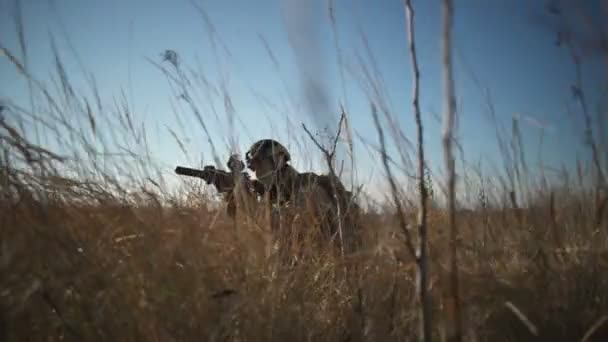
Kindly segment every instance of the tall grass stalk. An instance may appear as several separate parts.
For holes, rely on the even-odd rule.
[[[451,342],[462,342],[462,327],[461,304],[459,289],[458,253],[457,249],[458,239],[458,224],[456,220],[456,200],[455,187],[456,183],[455,164],[452,148],[453,132],[456,102],[455,96],[452,65],[452,36],[453,4],[452,0],[442,0],[442,46],[443,90],[443,126],[442,141],[444,157],[444,165],[446,173],[446,183],[448,210],[448,225],[450,244],[450,251],[449,255],[450,261],[449,277],[443,285],[447,294],[443,297],[446,316],[446,341]]]
[[[405,7],[407,27],[408,44],[412,65],[412,79],[413,84],[412,107],[417,130],[417,166],[418,204],[418,233],[419,237],[417,261],[418,265],[418,288],[420,300],[421,315],[420,313],[421,325],[420,337],[423,341],[430,342],[432,338],[431,304],[428,289],[428,276],[429,272],[427,232],[427,203],[428,191],[426,187],[425,176],[425,170],[426,164],[425,160],[423,127],[419,103],[419,80],[420,74],[416,50],[414,27],[414,11],[411,0],[405,0]]]

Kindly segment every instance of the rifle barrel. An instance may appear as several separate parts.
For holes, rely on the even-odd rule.
[[[200,178],[204,178],[204,171],[187,167],[177,166],[175,170],[176,174],[188,176]]]

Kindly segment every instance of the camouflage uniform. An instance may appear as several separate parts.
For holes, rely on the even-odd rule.
[[[337,206],[339,202],[343,215],[347,206],[344,197],[351,195],[344,188],[339,180],[326,175],[320,176],[314,173],[300,173],[287,163],[292,159],[286,148],[274,140],[264,139],[253,144],[246,155],[247,166],[256,173],[257,180],[264,185],[267,200],[275,205],[274,213],[270,211],[268,218],[274,231],[278,234],[280,242],[288,237],[298,246],[304,238],[320,233],[321,239],[313,237],[312,241],[322,244],[332,238],[339,241],[336,219],[343,219],[337,217]],[[338,202],[333,195],[333,186],[337,187]],[[285,224],[282,216],[292,219]],[[307,231],[302,231],[299,227],[305,227]],[[301,221],[296,226],[293,221]],[[343,227],[343,231],[351,227]],[[306,222],[307,218],[314,221]],[[268,206],[267,211],[273,210]],[[287,215],[282,215],[285,210]]]

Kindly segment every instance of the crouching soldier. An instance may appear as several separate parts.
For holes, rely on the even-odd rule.
[[[312,222],[301,222],[304,224],[292,225],[293,221],[284,225],[276,223],[277,216],[282,216],[276,214],[269,218],[273,223],[273,227],[280,237],[289,236],[291,241],[297,244],[296,249],[297,251],[303,238],[321,233],[321,239],[314,239],[314,242],[323,244],[332,239],[339,241],[336,217],[338,203],[335,199],[344,195],[334,196],[333,188],[346,192],[339,180],[317,175],[313,173],[300,173],[289,164],[291,157],[286,148],[275,140],[265,139],[253,144],[246,154],[246,160],[248,168],[255,172],[257,180],[263,185],[266,196],[265,200],[275,205],[281,210],[288,208],[289,213],[288,217],[297,217],[301,220],[312,219]],[[307,228],[307,231],[302,231],[299,227]],[[279,243],[286,240],[279,238]],[[350,229],[353,227],[343,227],[343,229]],[[335,182],[330,189],[331,182]],[[267,211],[271,212],[269,205]]]

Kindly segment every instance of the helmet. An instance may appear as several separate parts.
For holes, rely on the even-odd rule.
[[[232,155],[231,155],[226,165],[227,165],[228,169],[234,172],[238,172],[242,171],[245,167],[244,163],[241,160],[239,155],[238,154],[234,154]]]
[[[281,167],[291,159],[290,155],[286,148],[278,142],[274,140],[270,139],[262,139],[253,144],[246,154],[246,158],[247,166],[251,169],[255,171],[252,166],[252,162],[266,158],[271,159],[274,163],[279,164],[276,166]]]

